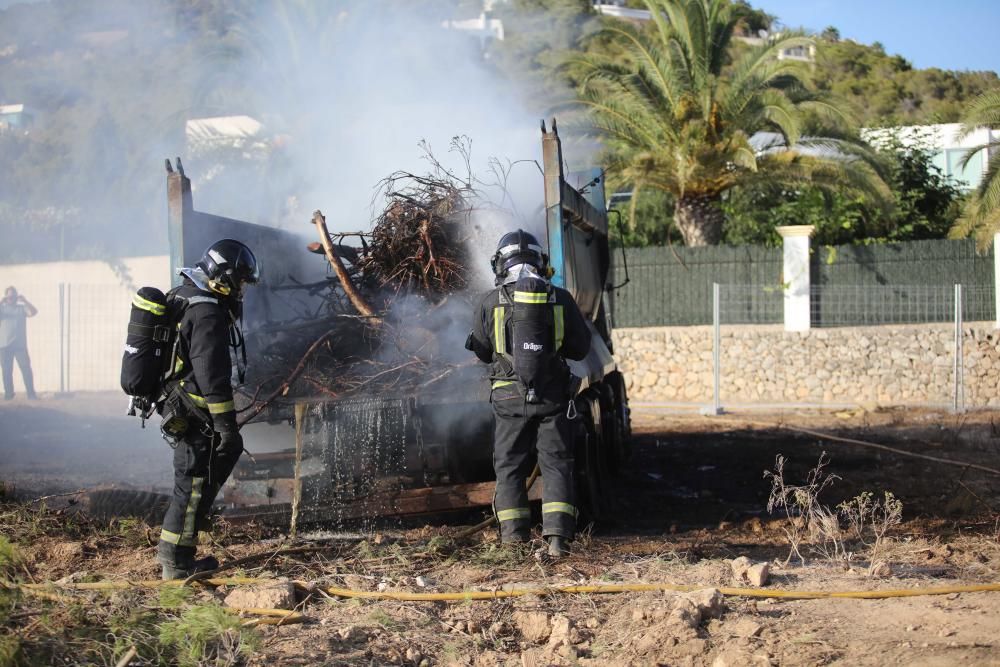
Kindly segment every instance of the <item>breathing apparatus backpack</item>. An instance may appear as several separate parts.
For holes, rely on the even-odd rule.
[[[551,377],[558,359],[558,349],[561,343],[560,327],[556,325],[561,319],[556,316],[555,295],[548,282],[543,278],[533,275],[523,275],[515,282],[511,320],[511,344],[510,359],[515,375],[526,388],[526,399],[529,404],[539,402],[538,392]]]
[[[163,392],[164,381],[171,363],[175,334],[175,326],[172,320],[166,297],[162,291],[153,287],[141,287],[133,298],[121,369],[121,387],[130,396],[129,415],[134,416],[138,410],[143,423],[152,413]]]

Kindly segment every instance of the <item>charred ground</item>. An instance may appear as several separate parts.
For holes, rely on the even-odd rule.
[[[440,517],[429,525],[371,524],[346,536],[316,533],[309,544],[323,549],[299,554],[273,555],[290,544],[284,536],[252,526],[218,526],[207,546],[226,560],[263,554],[232,573],[364,590],[462,591],[586,583],[674,582],[707,587],[736,586],[728,561],[740,555],[771,565],[770,588],[875,590],[996,581],[1000,563],[996,509],[1000,504],[996,477],[979,471],[787,430],[792,427],[895,447],[909,452],[996,467],[1000,443],[990,414],[954,415],[923,411],[858,411],[835,413],[797,412],[738,414],[712,418],[676,414],[636,416],[633,456],[610,490],[610,519],[583,532],[570,559],[556,563],[537,559],[531,551],[501,551],[491,530],[467,539],[455,539],[462,528]],[[164,592],[71,593],[54,600],[7,592],[3,604],[4,659],[15,664],[112,664],[132,645],[138,647],[134,665],[223,659],[252,664],[794,664],[875,664],[988,663],[994,659],[1000,601],[994,593],[872,600],[785,601],[730,597],[723,603],[677,593],[533,596],[486,602],[409,602],[346,600],[300,589],[296,606],[309,619],[305,624],[244,628],[219,609],[224,591],[196,588],[176,599]],[[51,500],[45,508],[7,500],[0,511],[0,531],[14,546],[3,568],[7,582],[155,579],[155,527],[134,519],[95,520]],[[854,542],[851,562],[833,562],[804,545],[805,564],[789,563],[784,518],[765,512],[771,483],[762,476],[784,455],[788,481],[802,480],[825,450],[830,459],[829,472],[840,477],[820,499],[831,507],[864,491],[891,491],[903,501],[903,523],[894,529],[887,554],[891,570],[869,578],[864,547]],[[11,420],[35,406],[0,406],[0,418],[42,453],[58,439]],[[49,474],[63,486],[88,483],[86,466],[67,472],[53,456],[50,470],[34,465],[31,478],[40,483]],[[186,656],[165,626],[183,637],[200,629],[209,637],[200,656]],[[23,472],[5,456],[0,477],[16,484]],[[167,449],[147,458],[149,467],[169,467]]]

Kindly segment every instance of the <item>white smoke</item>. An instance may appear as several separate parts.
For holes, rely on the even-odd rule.
[[[318,3],[311,5],[280,3],[285,12],[261,10],[250,19],[249,38],[238,43],[241,56],[227,65],[226,76],[251,90],[251,96],[229,110],[261,119],[268,131],[280,138],[268,171],[271,195],[290,203],[286,221],[263,220],[284,226],[308,223],[312,209],[324,209],[331,231],[365,231],[381,202],[371,200],[375,187],[382,178],[397,170],[421,174],[430,169],[419,143],[426,140],[437,160],[461,179],[471,173],[485,182],[500,180],[487,162],[490,157],[520,162],[511,169],[505,184],[514,203],[504,202],[527,219],[539,209],[543,193],[541,176],[534,163],[542,158],[538,122],[543,111],[532,108],[519,94],[515,82],[507,80],[485,59],[478,36],[442,27],[443,16],[412,11],[408,2],[373,2],[357,3]],[[199,197],[198,208],[249,219],[260,219],[262,211],[240,209],[258,203],[231,180],[226,187],[206,187]],[[471,143],[472,162],[449,148],[454,137],[465,136]],[[196,180],[198,163],[188,169]],[[219,97],[225,99],[226,86],[220,86]]]

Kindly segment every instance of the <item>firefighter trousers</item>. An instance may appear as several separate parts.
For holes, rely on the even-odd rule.
[[[493,402],[495,416],[494,451],[494,469],[497,477],[494,505],[503,541],[521,541],[529,536],[531,520],[526,481],[532,470],[533,451],[537,455],[543,487],[542,536],[560,536],[571,540],[574,534],[577,514],[575,503],[573,425],[566,417],[567,403],[534,405],[518,400],[498,400],[495,392]]]
[[[163,521],[158,549],[158,559],[162,562],[181,568],[189,567],[194,559],[197,543],[198,531],[207,527],[212,506],[222,486],[228,478],[243,450],[217,450],[220,438],[217,432],[208,436],[196,430],[180,439],[174,451],[174,490]]]

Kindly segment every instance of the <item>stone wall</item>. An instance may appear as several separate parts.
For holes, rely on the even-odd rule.
[[[720,394],[722,404],[776,403],[914,405],[951,405],[954,391],[954,325],[930,324],[815,329],[807,332],[785,332],[781,325],[729,325],[721,328],[721,371]],[[712,403],[713,370],[712,327],[675,327],[626,328],[614,330],[615,355],[625,375],[630,398],[639,402]],[[963,332],[964,386],[966,407],[1000,407],[1000,334],[991,322],[966,324]]]

